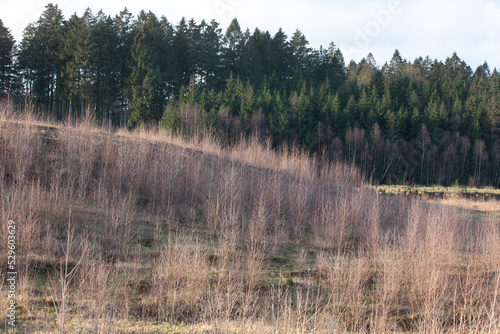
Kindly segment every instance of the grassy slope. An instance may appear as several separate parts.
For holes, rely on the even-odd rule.
[[[490,217],[473,218],[451,208],[429,205],[418,201],[383,196],[359,187],[361,182],[357,172],[341,165],[319,167],[315,161],[295,150],[285,153],[274,154],[268,146],[249,141],[230,150],[222,149],[209,139],[193,142],[152,131],[109,134],[96,129],[88,121],[73,127],[40,123],[24,116],[7,115],[4,110],[0,118],[0,164],[1,220],[4,225],[9,218],[19,222],[18,243],[18,269],[21,273],[17,300],[21,331],[60,332],[185,332],[363,332],[486,332],[500,329],[499,304],[500,231],[497,220]],[[0,307],[5,310],[6,286],[1,286]],[[7,235],[2,230],[2,246]],[[7,249],[1,249],[3,260]]]

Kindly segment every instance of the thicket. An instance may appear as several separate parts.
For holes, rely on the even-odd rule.
[[[494,333],[500,330],[500,231],[497,217],[426,204],[416,199],[386,197],[362,187],[363,182],[357,169],[341,163],[324,164],[295,148],[282,148],[281,153],[254,138],[227,149],[207,137],[200,141],[189,141],[157,129],[137,129],[132,133],[121,130],[112,134],[102,131],[90,117],[68,124],[42,122],[31,109],[21,115],[9,105],[0,107],[0,221],[16,221],[16,269],[18,273],[16,296],[18,330],[28,332],[200,332],[309,333],[328,332]],[[0,308],[7,309],[7,286],[1,285]],[[6,246],[0,250],[1,268],[6,268]],[[7,233],[1,232],[0,239],[6,245]]]

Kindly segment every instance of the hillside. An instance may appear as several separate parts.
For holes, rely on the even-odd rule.
[[[186,140],[154,128],[107,132],[96,126],[92,117],[65,123],[42,122],[30,109],[20,112],[4,104],[0,109],[0,193],[1,245],[8,245],[10,220],[16,225],[16,313],[19,332],[222,333],[314,333],[359,332],[389,333],[500,332],[500,227],[495,217],[399,197],[381,195],[364,187],[359,171],[344,164],[325,164],[294,148],[284,147],[277,152],[255,139],[242,142],[232,148],[223,148],[212,139]],[[0,308],[5,310],[12,299],[8,295],[9,286],[4,282],[0,292]],[[9,270],[7,246],[0,248],[3,283]]]
[[[0,60],[0,98],[11,98],[17,103],[32,102],[42,114],[48,114],[59,120],[77,117],[88,107],[92,107],[99,125],[127,128],[138,126],[142,123],[154,123],[185,137],[209,130],[224,144],[232,145],[242,137],[258,136],[261,141],[270,140],[273,147],[296,146],[312,154],[321,155],[330,160],[352,163],[375,184],[403,184],[485,186],[500,187],[500,74],[486,63],[473,68],[454,52],[445,59],[432,59],[424,54],[409,60],[396,48],[391,59],[377,61],[367,48],[366,57],[357,62],[344,57],[338,45],[328,39],[322,42],[329,47],[312,48],[304,34],[298,28],[295,32],[254,30],[243,28],[235,18],[224,31],[216,20],[200,21],[183,19],[173,22],[152,12],[141,11],[136,15],[125,9],[112,18],[101,11],[94,14],[90,8],[80,15],[65,16],[58,4],[48,4],[39,19],[29,24],[18,44],[0,19]],[[333,41],[338,33],[331,31]]]

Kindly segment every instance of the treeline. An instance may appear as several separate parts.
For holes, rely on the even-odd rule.
[[[51,113],[55,119],[79,117],[87,106],[93,106],[99,122],[106,126],[134,126],[141,122],[157,122],[183,135],[194,136],[210,131],[228,145],[252,134],[264,140],[270,138],[275,146],[296,145],[328,160],[346,160],[358,166],[368,178],[376,182],[411,182],[429,184],[467,184],[500,186],[499,102],[500,98],[500,77],[495,68],[492,72],[486,63],[474,70],[455,54],[443,62],[426,57],[408,61],[396,50],[390,62],[379,67],[371,54],[359,62],[345,63],[342,53],[332,42],[328,48],[311,49],[306,38],[298,29],[290,38],[281,30],[272,35],[267,31],[242,29],[235,18],[224,33],[216,21],[198,23],[182,19],[177,25],[144,10],[136,18],[126,9],[113,18],[101,12],[94,15],[89,8],[82,16],[74,15],[66,20],[58,6],[48,5],[40,19],[26,28],[21,42],[17,46],[8,29],[0,22],[0,95],[10,93],[22,101],[28,95],[41,110]]]

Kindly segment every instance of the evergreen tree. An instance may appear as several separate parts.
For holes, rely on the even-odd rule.
[[[13,59],[15,42],[10,30],[3,25],[3,22],[0,18],[0,98],[6,95],[12,88],[11,86],[14,82],[14,78],[15,72],[13,66]]]
[[[154,70],[151,66],[153,63],[154,56],[149,44],[147,43],[146,34],[143,27],[136,37],[132,50],[133,54],[133,60],[135,64],[133,67],[130,80],[130,120],[130,124],[133,126],[142,121],[148,121],[153,119],[154,82],[155,81]]]
[[[137,32],[132,47],[132,67],[129,84],[129,92],[130,122],[133,124],[140,120],[148,121],[153,120],[159,120],[163,113],[167,102],[170,85],[175,85],[180,76],[173,76],[169,82],[167,78],[167,63],[165,57],[165,48],[169,45],[167,34],[169,29],[169,25],[165,18],[158,19],[153,13],[140,12],[135,28]]]
[[[67,21],[64,27],[64,36],[62,49],[62,55],[64,66],[62,73],[62,79],[64,90],[63,97],[68,105],[67,110],[70,120],[75,116],[79,114],[83,116],[86,101],[89,102],[91,98],[91,68],[90,55],[93,47],[91,37],[91,30],[94,24],[94,17],[89,8],[84,13],[82,17],[79,17],[75,14]]]
[[[381,99],[377,105],[378,120],[379,119],[380,120],[379,124],[381,128],[383,133],[387,133],[386,129],[387,130],[385,118],[387,112],[392,110],[392,99],[389,90],[385,90],[384,94]]]
[[[241,50],[243,42],[243,34],[241,28],[237,19],[235,17],[232,21],[227,29],[223,39],[224,45],[223,53],[224,59],[224,63],[228,73],[225,75],[229,76],[229,74],[238,75],[239,73],[239,63],[241,55]]]
[[[172,100],[167,104],[167,108],[166,108],[161,120],[161,125],[168,130],[169,130],[175,133],[178,129],[179,124],[179,120],[178,109],[179,107],[177,102]]]
[[[271,73],[273,74],[278,81],[274,84],[277,86],[282,85],[285,80],[289,79],[293,76],[292,59],[292,51],[289,44],[287,40],[287,36],[280,28],[274,36],[270,42],[270,48],[269,50],[270,54],[269,65]]]
[[[328,76],[327,76],[333,90],[337,90],[345,84],[346,79],[345,64],[343,55],[340,49],[336,48],[335,43],[331,42],[328,48],[328,52],[326,60],[328,64]]]
[[[173,50],[175,57],[175,67],[174,90],[178,91],[182,85],[183,86],[187,85],[193,73],[193,61],[192,56],[189,51],[190,47],[188,26],[186,22],[185,18],[182,18],[178,25],[176,26],[175,33],[173,40]]]
[[[52,112],[57,120],[62,116],[59,109],[58,99],[64,95],[64,86],[61,81],[61,72],[64,66],[61,60],[62,46],[62,36],[64,20],[62,13],[57,5],[49,4],[37,22],[28,26],[25,30],[23,35],[23,39],[20,46],[19,65],[24,77],[28,82],[27,84],[33,96],[41,108]]]
[[[422,124],[422,120],[421,116],[417,107],[415,107],[411,116],[409,134],[409,139],[413,139],[417,137],[421,129]]]
[[[370,102],[371,102],[365,89],[363,89],[361,96],[358,102],[358,110],[359,116],[357,116],[360,124],[360,126],[365,127],[365,125],[367,130],[369,130],[370,129],[372,124],[367,125],[367,118],[368,114],[370,111],[371,107],[372,107]]]
[[[134,40],[133,31],[133,16],[126,8],[115,17],[115,24],[118,30],[118,46],[117,50],[119,63],[119,88],[120,92],[119,99],[120,121],[120,125],[124,126],[128,120],[129,117],[128,112],[128,102],[126,94],[129,89],[130,65],[132,61],[132,45]]]
[[[218,23],[213,19],[209,24],[204,24],[204,20],[200,26],[201,28],[200,36],[201,40],[201,51],[200,68],[199,72],[201,83],[209,88],[217,88],[221,86],[223,75],[221,71],[221,63],[222,41],[221,30]]]
[[[241,115],[241,108],[244,88],[243,84],[239,78],[234,78],[232,75],[227,81],[226,88],[223,95],[222,100],[222,108],[228,107],[232,115]]]
[[[274,97],[272,106],[272,110],[268,117],[269,121],[269,125],[268,126],[272,136],[274,144],[277,145],[282,143],[288,141],[289,134],[290,128],[290,122],[288,113],[288,109],[283,99],[281,94],[278,92],[274,92]]]
[[[271,39],[269,32],[263,32],[258,29],[256,29],[242,48],[241,58],[239,72],[244,80],[248,80],[253,85],[257,87],[267,82],[270,71],[269,67],[270,63],[270,58],[269,60]]]
[[[388,139],[392,142],[396,141],[399,135],[399,126],[398,122],[399,120],[397,116],[393,111],[389,110],[386,113],[385,117],[386,129],[386,135]]]
[[[314,132],[315,128],[313,124],[311,105],[311,96],[304,85],[299,95],[296,91],[293,93],[290,99],[290,110],[292,121],[292,127],[293,131],[296,136],[295,140],[299,146],[302,146],[310,149],[314,142]]]
[[[347,126],[343,111],[341,107],[340,98],[338,93],[334,95],[330,95],[326,104],[323,112],[325,115],[325,124],[330,127],[332,131],[334,136],[340,137],[344,137]]]
[[[120,69],[119,54],[119,46],[118,29],[113,19],[102,12],[99,12],[96,17],[96,21],[90,36],[92,45],[90,56],[92,83],[92,99],[95,105],[97,119],[102,121],[104,124],[108,123],[119,124],[119,116],[115,112],[115,101],[120,97],[119,82]]]
[[[368,129],[372,128],[374,124],[379,122],[377,107],[378,101],[379,101],[378,96],[378,91],[375,85],[373,85],[372,88],[369,98],[368,107],[369,108],[368,112],[366,116],[366,125],[367,129]],[[377,125],[380,131],[380,127],[377,123]]]
[[[395,50],[395,51],[391,60],[389,64],[385,66],[387,75],[388,75],[389,79],[395,79],[401,76],[403,70],[405,66],[405,62],[403,60],[399,51],[400,50]]]
[[[398,133],[400,138],[401,138],[405,141],[409,141],[411,137],[410,138],[411,122],[411,116],[408,112],[407,110],[402,107],[401,107],[396,115],[396,123],[398,128],[397,133]]]
[[[298,71],[304,75],[307,71],[308,67],[310,63],[311,50],[308,46],[309,43],[306,38],[301,31],[297,29],[291,38],[290,45],[292,53],[294,60],[295,70]]]
[[[246,120],[250,119],[253,113],[253,111],[257,109],[256,99],[255,96],[253,86],[248,83],[247,83],[244,88],[244,89],[241,100],[240,115]]]

